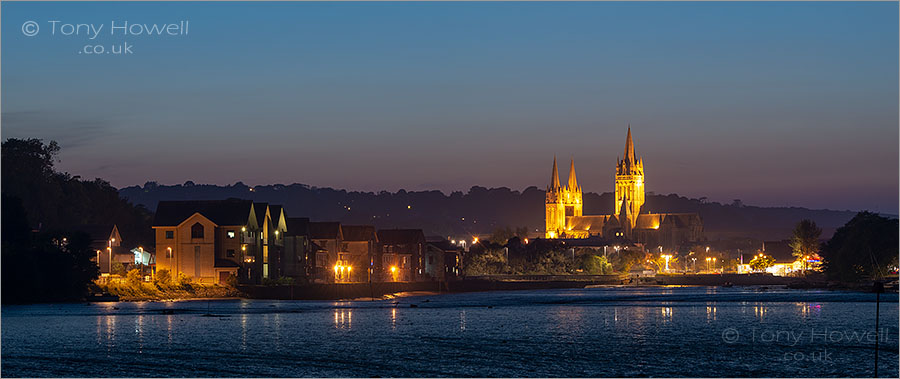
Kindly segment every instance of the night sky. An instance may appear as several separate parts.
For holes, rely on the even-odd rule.
[[[2,138],[31,137],[57,140],[62,147],[60,169],[85,178],[101,177],[120,187],[155,181],[162,183],[267,184],[295,182],[355,190],[464,190],[472,186],[547,187],[554,153],[565,181],[569,159],[575,157],[579,182],[587,192],[612,192],[616,158],[622,155],[627,123],[632,125],[637,154],[644,158],[647,191],[758,205],[898,212],[898,3],[858,3],[266,3],[2,3]],[[110,21],[133,23],[190,23],[187,36],[109,36]],[[101,36],[52,34],[51,22],[105,24]],[[126,42],[134,47],[131,55],[78,55],[84,44],[119,45]],[[22,25],[33,20],[41,27],[36,37],[25,36]]]

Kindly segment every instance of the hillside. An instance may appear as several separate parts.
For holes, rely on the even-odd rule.
[[[258,186],[251,188],[239,182],[230,186],[198,185],[190,182],[180,185],[159,185],[150,181],[143,186],[126,187],[120,190],[120,195],[132,202],[154,210],[158,201],[171,200],[244,198],[260,202],[283,204],[289,217],[308,217],[313,220],[338,221],[349,224],[373,224],[379,228],[422,228],[430,235],[461,235],[489,233],[499,227],[527,227],[531,230],[542,229],[544,216],[544,190],[533,187],[518,192],[504,187],[496,188],[472,187],[467,193],[455,192],[447,195],[439,191],[358,192],[312,187],[303,184]],[[643,211],[658,212],[698,212],[703,217],[707,239],[713,240],[731,237],[745,237],[769,240],[787,238],[793,225],[800,219],[807,218],[814,220],[824,230],[823,237],[827,238],[839,227],[855,215],[855,211],[815,210],[793,207],[771,208],[719,203],[687,198],[673,194],[663,195],[648,194]],[[610,211],[613,202],[611,193],[585,193],[585,214],[602,214]]]

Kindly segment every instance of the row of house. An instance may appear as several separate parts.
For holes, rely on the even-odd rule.
[[[261,283],[272,279],[291,278],[300,283],[334,283],[443,280],[459,274],[462,250],[442,238],[427,238],[421,229],[398,229],[378,230],[372,225],[344,225],[338,222],[313,222],[306,218],[290,218],[280,205],[237,199],[191,201],[163,201],[158,204],[153,225],[155,233],[155,271],[166,269],[174,276],[184,275],[199,283],[223,283],[233,276],[240,283]]]

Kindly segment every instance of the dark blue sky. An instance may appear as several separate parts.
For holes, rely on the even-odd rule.
[[[63,147],[59,168],[87,178],[102,177],[121,187],[147,181],[262,184],[295,182],[359,190],[460,190],[473,186],[546,187],[554,153],[559,157],[564,175],[571,157],[575,158],[580,183],[589,192],[612,191],[615,159],[622,154],[627,123],[632,123],[637,153],[645,158],[647,190],[753,204],[898,212],[898,3],[184,3],[2,3],[2,137],[35,137],[58,140]],[[190,23],[188,36],[108,36],[110,23]],[[51,35],[53,22],[105,24],[101,37]],[[135,53],[126,56],[77,54],[85,44],[117,45],[127,41]],[[36,37],[24,36],[22,25],[33,20],[41,27]]]

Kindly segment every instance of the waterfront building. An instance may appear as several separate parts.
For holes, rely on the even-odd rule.
[[[101,275],[109,275],[112,267],[112,263],[120,263],[126,266],[134,262],[134,258],[130,251],[122,248],[123,240],[116,224],[92,224],[90,225],[81,225],[75,228],[79,231],[86,233],[90,238],[91,242],[90,246],[95,252],[94,260],[98,265]]]
[[[550,183],[546,193],[545,206],[545,238],[579,239],[598,237],[606,239],[623,239],[633,241],[648,246],[662,246],[673,249],[687,242],[700,240],[702,236],[702,221],[698,213],[640,213],[645,201],[645,185],[643,160],[636,155],[631,132],[629,125],[623,159],[617,159],[614,192],[614,202],[611,209],[614,213],[603,215],[583,215],[583,192],[577,181],[574,159],[571,161],[567,184],[564,188],[560,183],[556,157],[554,159]]]
[[[310,222],[309,226],[310,240],[318,247],[314,255],[315,258],[310,273],[311,273],[310,280],[317,283],[332,283],[338,279],[334,269],[337,264],[343,240],[343,235],[340,222]]]
[[[463,254],[463,250],[458,244],[454,244],[445,238],[441,237],[430,237],[427,239],[425,265],[425,274],[436,280],[445,280],[459,276],[462,272]]]
[[[399,281],[403,282],[420,280],[423,275],[423,264],[424,250],[426,242],[422,229],[389,229],[377,231],[377,236],[382,248],[380,256],[375,262],[375,270],[382,281]]]
[[[287,229],[285,232],[282,256],[281,258],[283,275],[287,277],[291,277],[297,280],[305,280],[310,277],[312,265],[309,263],[314,260],[314,256],[316,249],[313,248],[314,244],[310,241],[309,218],[286,218],[286,223]],[[311,259],[310,257],[311,252],[313,254]]]
[[[261,232],[257,219],[258,214],[252,201],[246,200],[228,199],[230,200],[194,201],[160,201],[157,207],[153,224],[155,234],[157,258],[156,263],[157,272],[163,269],[169,270],[173,277],[183,275],[198,283],[224,283],[231,274],[246,281],[252,281],[256,274],[251,270]],[[247,263],[245,270],[240,270],[243,261]]]
[[[367,282],[371,280],[374,269],[374,258],[377,253],[377,248],[379,242],[376,231],[374,226],[368,225],[341,225],[343,238],[341,252],[339,253],[337,265],[335,272],[339,281],[346,282]]]

